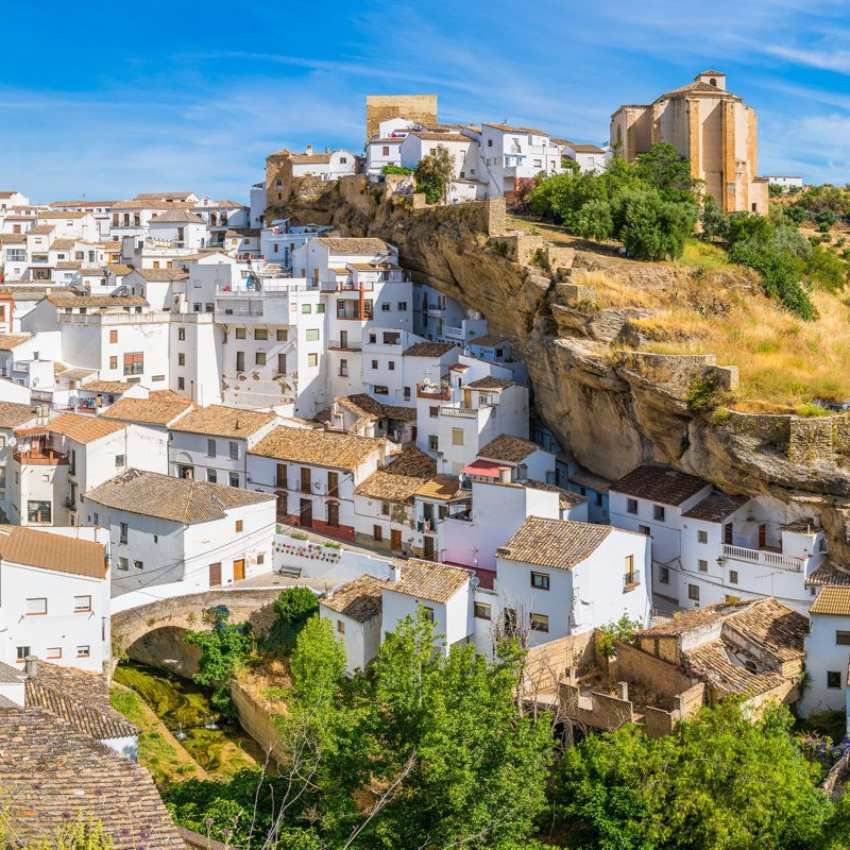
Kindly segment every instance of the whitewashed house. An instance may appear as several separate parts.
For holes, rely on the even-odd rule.
[[[823,586],[809,609],[810,624],[809,632],[805,639],[805,667],[807,675],[807,683],[797,709],[801,716],[808,717],[816,712],[831,711],[845,713],[847,720],[847,730],[850,735],[850,680],[847,675],[850,664],[850,586]]]
[[[275,521],[274,496],[237,488],[132,469],[86,492],[86,522],[109,530],[113,563],[112,596],[135,590],[180,582],[193,592],[201,592],[271,572]]]
[[[0,661],[22,669],[28,656],[32,656],[64,665],[100,672],[111,655],[108,552],[93,529],[63,529],[39,530],[5,525],[0,531],[0,620],[3,626],[0,636]]]
[[[625,616],[646,627],[650,614],[650,546],[646,536],[605,526],[531,516],[496,553],[495,601],[480,625],[476,623],[477,642],[489,634],[492,621],[508,632],[517,629],[528,636],[528,645],[533,646],[564,636],[587,631],[616,621]]]
[[[10,467],[11,458],[17,442],[14,429],[31,427],[37,423],[38,411],[29,404],[22,404],[11,402],[2,402],[0,406],[0,507],[6,517],[10,516],[10,500],[15,491],[13,484],[14,480],[14,472]]]
[[[278,520],[288,524],[317,530],[335,537],[353,541],[355,537],[355,489],[385,462],[387,445],[384,441],[321,430],[280,426],[272,430],[248,451],[248,480],[251,487],[276,495]]]
[[[71,238],[90,241],[96,241],[100,236],[97,223],[93,215],[87,211],[51,210],[40,210],[37,216],[39,224],[50,225],[53,229],[53,238]]]
[[[488,197],[500,197],[513,194],[524,182],[530,182],[540,174],[549,175],[562,173],[561,148],[546,132],[532,128],[514,127],[502,124],[490,124],[484,123],[478,136],[479,150],[477,178],[487,183]]]
[[[169,427],[171,437],[168,448],[169,472],[173,476],[238,487],[246,487],[248,471],[248,452],[274,428],[278,421],[275,414],[219,405],[195,409],[180,418]]]
[[[415,169],[419,162],[433,153],[439,148],[446,150],[452,164],[452,178],[461,178],[476,179],[478,162],[478,144],[472,137],[455,132],[440,132],[418,129],[413,129],[404,139],[401,144],[401,163],[403,167]]]
[[[365,670],[370,661],[377,655],[381,642],[381,619],[383,582],[369,575],[364,575],[341,586],[319,600],[319,612],[321,617],[330,621],[337,638],[345,649],[347,672],[351,674],[358,670]]]
[[[574,143],[568,140],[553,140],[560,145],[562,156],[575,162],[582,173],[589,173],[600,174],[607,168],[608,156],[604,149],[595,145]]]

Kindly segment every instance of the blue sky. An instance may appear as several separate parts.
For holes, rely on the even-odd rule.
[[[532,5],[513,2],[327,2],[184,0],[141,6],[95,0],[71,7],[56,0],[5,0],[0,68],[0,189],[17,188],[39,202],[81,196],[117,199],[144,191],[183,190],[246,201],[250,184],[261,179],[264,155],[282,147],[362,146],[366,93],[434,92],[439,95],[441,120],[503,121],[542,127],[578,141],[604,142],[610,114],[621,103],[646,102],[710,66],[727,72],[730,88],[759,110],[761,173],[801,173],[810,181],[850,182],[850,6],[846,0],[716,0],[709,4],[668,0],[605,0],[593,3],[540,0]]]

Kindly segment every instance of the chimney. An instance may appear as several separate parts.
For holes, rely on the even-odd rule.
[[[305,152],[307,156],[312,155],[313,151],[313,147],[312,144],[308,144],[305,149]]]
[[[499,479],[500,483],[511,483],[511,467],[503,466],[499,468]]]
[[[616,686],[617,695],[621,700],[628,701],[629,697],[629,687],[628,682],[621,681],[616,683],[615,688]]]
[[[31,655],[25,657],[24,669],[27,679],[36,679],[38,676],[38,657]]]
[[[398,561],[392,561],[390,568],[390,582],[396,583],[400,581],[402,576],[402,572],[401,563]]]

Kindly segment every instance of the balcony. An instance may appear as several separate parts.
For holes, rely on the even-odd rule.
[[[440,406],[440,415],[457,418],[476,419],[478,418],[478,409],[474,408],[460,407]]]
[[[443,335],[446,339],[457,340],[461,342],[465,341],[464,329],[460,327],[443,326]]]
[[[16,450],[13,454],[14,459],[21,465],[68,465],[68,456],[61,452],[51,449],[34,448],[27,450]]]
[[[624,574],[623,592],[627,593],[632,591],[641,585],[641,576],[639,570],[633,570]]]
[[[357,342],[351,343],[346,341],[344,345],[341,340],[332,340],[328,342],[327,348],[331,350],[335,350],[357,352],[361,351],[361,343]]]
[[[763,549],[754,549],[746,547],[723,544],[723,557],[729,559],[752,564],[759,564],[795,572],[801,572],[803,564],[802,559],[787,556],[779,552]]]
[[[445,385],[438,386],[431,384],[417,384],[417,398],[430,399],[437,401],[447,401],[451,400],[451,390],[449,386]]]

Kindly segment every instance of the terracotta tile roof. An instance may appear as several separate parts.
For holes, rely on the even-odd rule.
[[[0,530],[0,557],[9,562],[69,574],[102,580],[106,576],[105,551],[102,544],[54,533],[18,526],[3,526]]]
[[[66,219],[81,218],[89,214],[83,211],[69,211],[39,211],[37,215],[39,219]]]
[[[331,254],[346,255],[374,255],[384,253],[392,250],[391,246],[382,239],[368,237],[364,238],[348,237],[315,237],[312,242],[327,248]]]
[[[53,232],[55,225],[39,224],[29,230],[27,235],[47,235]]]
[[[440,474],[425,482],[416,492],[416,496],[429,499],[447,501],[464,498],[470,498],[471,494],[460,486],[459,477],[446,474]]]
[[[416,408],[395,405],[388,405],[377,400],[365,393],[339,397],[336,400],[339,405],[353,413],[379,418],[387,418],[410,422],[416,422]]]
[[[179,209],[170,210],[157,214],[151,218],[151,223],[186,223],[205,224],[204,219],[195,213],[188,209],[178,208]]]
[[[402,352],[403,356],[410,357],[439,357],[449,352],[458,347],[454,343],[429,341],[424,341],[413,344]]]
[[[247,438],[276,419],[275,414],[220,405],[212,405],[195,409],[172,426],[172,430],[214,436],[236,438]]]
[[[382,590],[387,584],[369,575],[363,575],[337,588],[329,595],[320,599],[320,605],[362,623],[368,621],[381,613],[382,607]]]
[[[647,464],[639,467],[611,485],[610,490],[616,492],[673,506],[677,506],[695,495],[708,486],[708,482],[696,477],[665,466]]]
[[[173,400],[166,400],[127,398],[121,398],[99,415],[103,418],[128,422],[168,426],[193,407],[192,402],[187,399]],[[89,385],[85,385],[83,389],[88,389]]]
[[[566,509],[584,504],[587,500],[584,496],[564,489],[552,484],[531,479],[524,483],[528,488],[550,492],[554,492],[559,494],[559,508]]]
[[[515,382],[511,379],[502,378],[491,376],[485,376],[465,385],[466,386],[473,389],[488,390],[504,389],[514,385]]]
[[[143,847],[158,850],[185,850],[185,843],[162,801],[151,777],[146,769],[73,728],[68,722],[43,709],[8,708],[0,711],[0,785],[8,799],[9,815],[17,842],[40,846],[51,839],[55,831],[78,815],[101,822],[114,850],[138,850]]]
[[[118,211],[138,209],[152,210],[157,209],[164,210],[178,208],[193,208],[194,204],[182,202],[169,202],[157,200],[153,197],[139,198],[119,201],[113,204],[113,211]]]
[[[745,608],[728,616],[724,623],[724,631],[730,629],[765,647],[783,661],[802,658],[804,654],[804,641],[809,629],[809,621],[807,617],[780,603],[774,598],[770,597],[752,602]]]
[[[79,390],[120,394],[125,392],[136,385],[119,381],[95,380],[84,383],[78,387]]]
[[[850,616],[850,586],[826,586],[821,588],[815,600],[808,611],[812,615]]]
[[[385,589],[418,599],[440,603],[445,603],[470,580],[471,574],[468,570],[439,563],[412,558],[406,561],[397,561],[401,574],[399,582],[389,581],[384,585]]]
[[[275,500],[275,495],[132,469],[87,492],[86,499],[109,508],[167,520],[188,525],[223,519],[229,509]]]
[[[410,502],[420,487],[436,475],[436,461],[413,445],[404,449],[400,455],[386,467],[372,474],[356,488],[356,495],[393,502]]]
[[[147,281],[154,282],[162,282],[188,279],[189,274],[182,269],[167,268],[163,269],[150,269],[143,268],[132,270]]]
[[[26,686],[26,705],[45,709],[67,721],[76,731],[84,733],[97,740],[103,740],[134,736],[138,734],[138,729],[111,706],[107,682],[102,674],[56,665],[39,660],[36,677],[27,679]]]
[[[672,619],[647,628],[636,633],[635,637],[649,636],[664,637],[677,637],[694,629],[700,628],[722,620],[731,614],[741,610],[749,605],[749,602],[743,601],[735,603],[720,603],[700,608],[675,613]]]
[[[0,428],[14,428],[26,423],[35,418],[36,414],[31,405],[9,402],[0,402]]]
[[[168,199],[180,199],[184,202],[189,202],[189,197],[195,194],[190,191],[180,191],[176,192],[157,192],[139,193],[134,197],[139,200],[160,200],[165,201]],[[167,203],[173,203],[171,200]]]
[[[26,243],[26,234],[0,234],[0,244],[22,244]]]
[[[480,449],[478,456],[482,458],[509,463],[518,464],[540,448],[537,444],[522,438],[502,434]]]
[[[284,461],[340,469],[353,470],[373,454],[380,451],[383,445],[381,440],[327,431],[280,426],[274,429],[250,450],[250,454],[262,456]]]
[[[585,144],[575,143],[568,140],[559,140],[563,145],[567,146],[576,153],[584,153],[603,154],[605,153],[604,149],[592,144]]]
[[[613,531],[612,527],[572,521],[548,519],[531,516],[503,547],[498,548],[496,553],[498,557],[517,562],[563,569],[571,569],[591,555]]]
[[[701,81],[695,81],[665,93],[658,97],[654,103],[664,100],[669,99],[679,98],[689,94],[708,94],[725,99],[739,99],[730,92]]]
[[[328,164],[331,160],[331,154],[292,154],[290,158],[293,164]]]
[[[503,124],[484,122],[483,126],[494,128],[504,133],[525,134],[543,136],[548,137],[550,134],[538,129],[523,127],[515,127]]]
[[[47,300],[54,305],[61,308],[78,307],[98,307],[103,308],[137,306],[144,306],[148,303],[143,296],[118,296],[106,295],[82,296],[69,293],[57,293],[46,295]]]
[[[488,334],[468,340],[467,345],[472,345],[484,347],[495,347],[501,344],[509,341],[506,337],[494,334]]]
[[[64,413],[47,423],[45,428],[51,432],[65,435],[76,442],[84,444],[96,441],[124,429],[124,425],[116,422],[109,422],[100,417],[86,416],[73,413]]]
[[[842,565],[837,564],[833,561],[827,560],[811,573],[806,580],[806,584],[810,586],[850,586],[850,572]]]
[[[471,143],[472,140],[467,136],[457,133],[446,133],[422,131],[412,131],[410,135],[415,136],[424,141],[464,142]]]
[[[745,666],[738,658],[739,653],[718,639],[684,652],[683,666],[689,674],[705,682],[723,694],[739,694],[748,698],[757,696],[780,686],[786,681],[780,673],[771,671],[753,672]]]
[[[54,239],[50,246],[50,250],[57,251],[64,251],[73,250],[77,240],[70,238]]]
[[[684,517],[718,523],[723,521],[749,501],[750,497],[743,495],[735,495],[731,496],[717,490],[712,490],[712,492],[693,507],[683,514]]]
[[[72,271],[71,270],[79,271],[82,267],[81,262],[77,261],[58,261],[54,267],[58,270]]]
[[[32,338],[30,334],[0,334],[0,350],[10,351]]]

